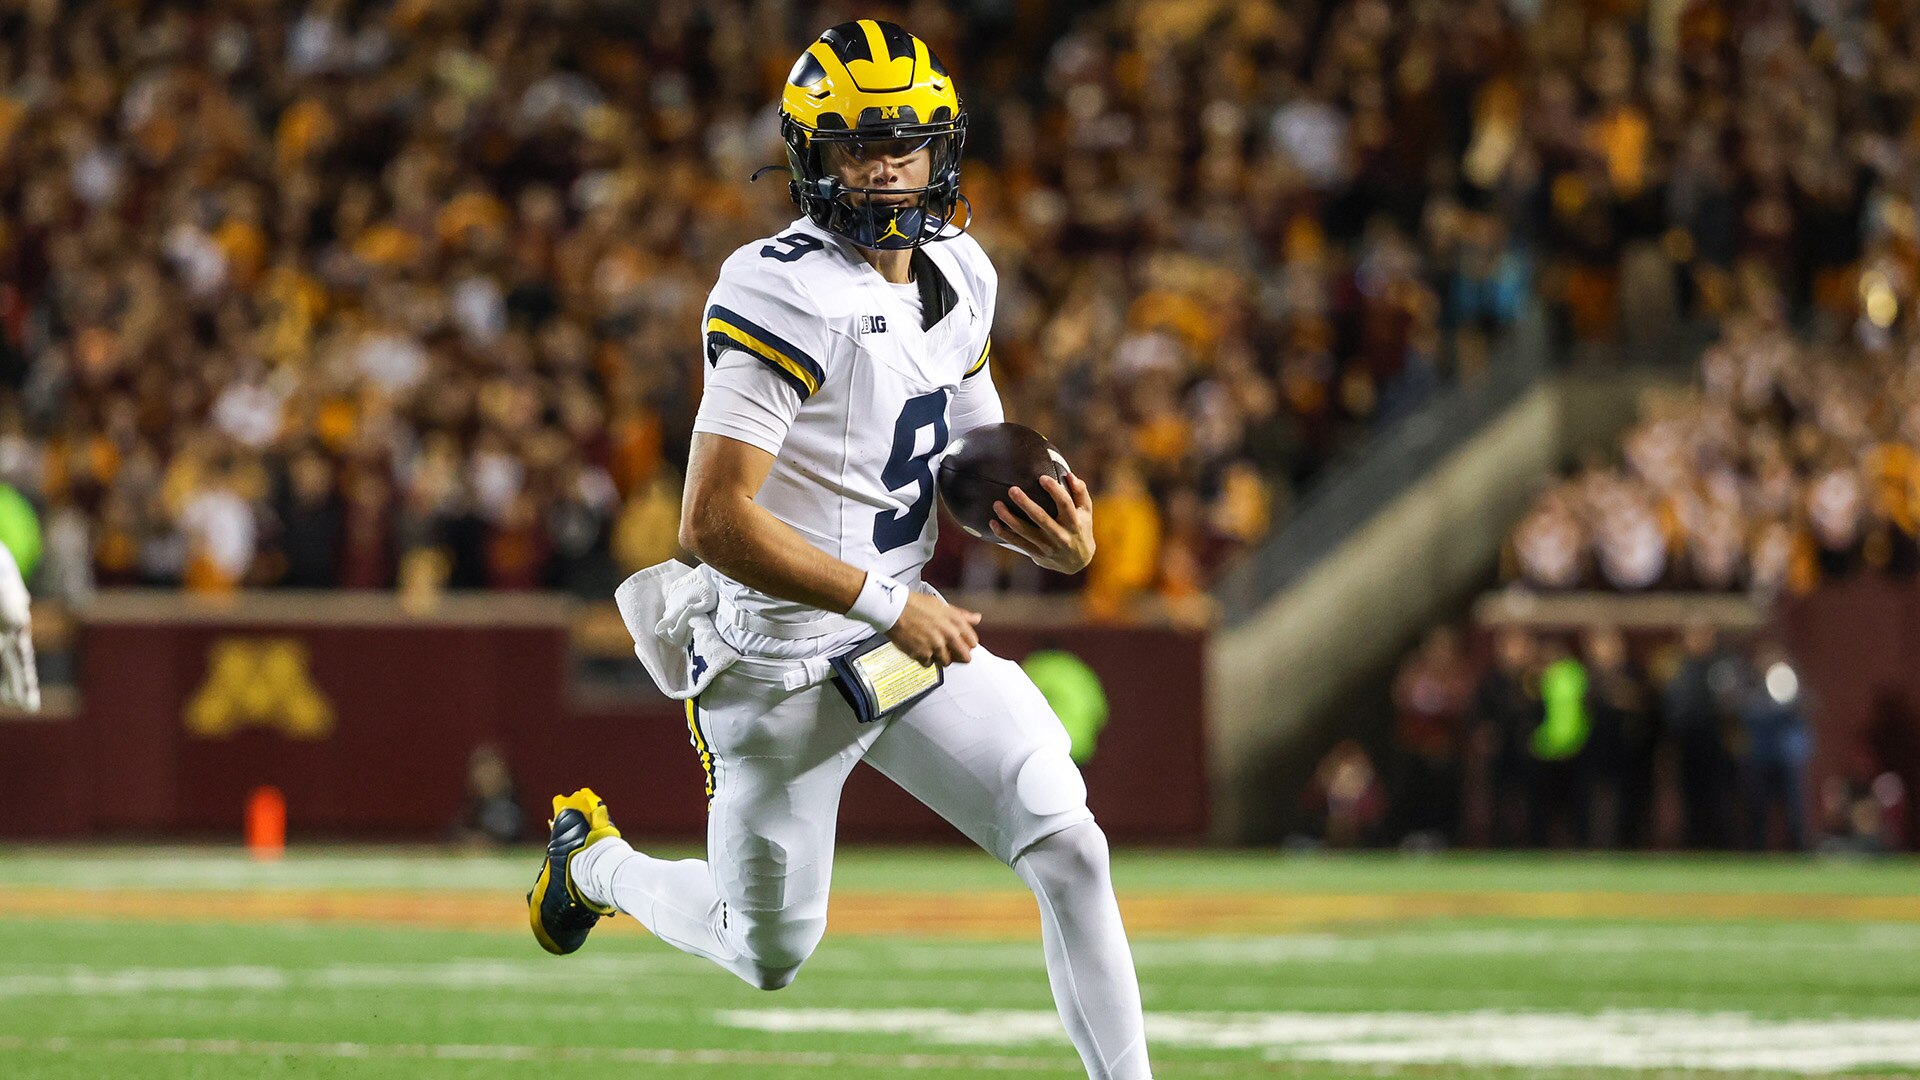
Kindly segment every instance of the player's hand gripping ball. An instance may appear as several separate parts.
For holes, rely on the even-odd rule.
[[[940,463],[937,485],[950,512],[970,535],[1020,551],[1044,568],[1071,574],[1084,569],[1093,556],[1092,501],[1085,484],[1071,472],[1063,456],[1041,434],[1018,424],[997,424],[967,431]]]

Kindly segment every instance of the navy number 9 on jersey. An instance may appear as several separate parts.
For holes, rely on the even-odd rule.
[[[920,537],[933,507],[936,488],[930,464],[932,458],[946,447],[949,437],[947,418],[947,391],[943,389],[908,400],[896,422],[891,455],[882,475],[883,484],[891,492],[912,484],[918,492],[914,500],[904,511],[882,510],[876,514],[873,535],[876,551],[882,553],[913,542]],[[922,430],[932,428],[927,448],[916,452]]]
[[[773,238],[773,243],[762,246],[759,253],[762,257],[771,258],[784,263],[794,262],[809,252],[821,249],[823,245],[819,239],[803,233],[790,233]],[[776,248],[775,244],[787,245],[787,251]]]

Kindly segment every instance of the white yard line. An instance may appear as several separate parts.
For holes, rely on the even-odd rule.
[[[1769,1071],[1812,1074],[1870,1067],[1920,1067],[1920,1019],[1764,1020],[1741,1013],[1703,1013],[1657,1010],[1611,1010],[1594,1014],[1481,1010],[1468,1012],[1262,1013],[1149,1013],[1147,1021],[1149,1041],[1161,1047],[1260,1051],[1266,1059],[1382,1066],[1407,1065],[1528,1068],[1604,1068]],[[943,1009],[760,1009],[717,1012],[720,1023],[745,1029],[792,1034],[882,1034],[956,1045],[1004,1046],[1062,1039],[1055,1014],[1037,1010],[956,1011]]]
[[[1315,988],[1297,981],[1248,989],[1247,1011],[1154,1011],[1148,1017],[1150,1038],[1161,1047],[1259,1054],[1269,1060],[1373,1066],[1678,1069],[1818,1073],[1871,1067],[1920,1068],[1920,1020],[1904,1016],[1770,1019],[1735,1010],[1610,1008],[1602,997],[1593,1012],[1526,1010],[1524,996],[1514,996],[1515,1007],[1438,1012],[1379,1008],[1381,995],[1342,995],[1331,985],[1319,1001]],[[247,966],[110,969],[81,966],[9,965],[0,968],[0,999],[75,996],[104,1007],[140,1012],[139,998],[178,1003],[197,993],[246,992],[256,1002],[314,1001],[313,994],[404,986],[497,995],[500,990],[593,983],[607,990],[664,977],[712,979],[712,972],[664,950],[657,956],[578,957],[566,963],[467,957],[420,963],[339,964],[309,969]],[[327,1043],[217,1040],[39,1039],[0,1036],[0,1049],[286,1056],[523,1059],[666,1065],[709,1064],[831,1069],[860,1066],[899,1071],[941,1069],[983,1072],[1036,1068],[1074,1072],[1060,1061],[965,1054],[865,1055],[596,1047]],[[965,1047],[1065,1046],[1054,1011],[1038,1008],[750,1009],[718,1012],[713,1022],[742,1029],[795,1034],[865,1034]],[[596,1020],[651,1019],[661,1014],[635,1002],[636,1008],[607,1008]],[[1851,1003],[1782,998],[1800,1016]],[[902,993],[891,1000],[911,1000],[926,984],[879,979]],[[1343,1012],[1275,1010],[1276,1001],[1346,1008]],[[970,999],[950,983],[941,987],[945,1004]],[[1240,988],[1243,984],[1208,980],[1209,991]],[[1719,997],[1707,993],[1687,1000],[1710,1007]],[[1214,1002],[1238,1000],[1215,991]]]
[[[135,1013],[143,1019],[185,1017],[230,1020],[262,1018],[336,1021],[365,1015],[364,1007],[357,999],[304,993],[299,995],[230,997],[150,996],[133,1005],[118,999],[88,999],[73,1003],[62,1015],[111,1015],[120,1019]],[[684,1024],[694,1017],[696,1011],[691,1004],[681,1007],[643,1004],[602,1004],[557,1000],[481,1000],[461,1002],[458,1009],[459,1017],[517,1021],[541,1020],[672,1023]]]
[[[194,994],[217,994],[207,1011],[240,1004],[227,991],[248,991],[270,1011],[283,1011],[300,1003],[327,1002],[315,1015],[337,1015],[356,992],[416,987],[469,996],[460,1010],[485,1009],[485,998],[502,990],[573,987],[587,981],[609,996],[666,984],[708,987],[718,974],[702,963],[662,950],[658,955],[615,958],[574,957],[564,962],[474,959],[427,963],[341,964],[312,969],[284,969],[252,965],[200,968],[97,968],[50,965],[0,965],[0,1000],[78,998],[69,1008],[98,1012],[177,1015]],[[1149,1003],[1175,993],[1189,1007],[1220,1009],[1418,1009],[1432,994],[1417,987],[1357,987],[1329,976],[1290,974],[1283,982],[1166,976],[1167,968],[1143,968],[1142,985]],[[863,992],[885,1000],[970,1008],[1007,1004],[1010,987],[1004,978],[945,977],[937,981],[869,975],[860,982]],[[1813,994],[1783,986],[1772,990],[1694,990],[1665,1000],[1669,1006],[1700,1010],[1743,1008],[1802,1015],[1855,1007],[1858,999],[1844,994]],[[1469,993],[1472,1006],[1523,1009],[1538,999],[1529,990],[1478,987]],[[1576,991],[1558,998],[1560,1007],[1602,1009],[1632,1005],[1631,999],[1616,990]],[[1920,1013],[1920,994],[1905,993],[1884,998],[1881,1006],[1891,1012],[1911,1007]],[[1042,960],[1036,955],[1029,960],[1033,1001],[1045,1002]],[[639,1004],[620,1007],[638,1018]]]
[[[1199,987],[1190,982],[1141,982],[1151,1006],[1158,990],[1180,995],[1188,1008],[1217,1010],[1420,1011],[1436,1003],[1435,983],[1429,979],[1386,986],[1354,984],[1330,979],[1300,980],[1288,975],[1284,985],[1221,984],[1209,979]],[[1727,987],[1661,992],[1659,1007],[1692,1012],[1740,1011],[1761,1016],[1801,1017],[1826,1015],[1844,1016],[1860,1008],[1858,993],[1810,992],[1791,984],[1750,989]],[[1640,1008],[1648,1004],[1644,990],[1578,987],[1554,992],[1552,1007],[1564,1011],[1598,1012],[1603,1010]],[[1540,1007],[1541,993],[1526,988],[1478,986],[1454,992],[1450,1003],[1460,1008],[1525,1010]],[[1920,992],[1904,991],[1876,996],[1873,1006],[1883,1015],[1920,1015]],[[939,1003],[948,1006],[966,1004],[948,1000]]]
[[[1620,926],[1522,929],[1414,928],[1375,934],[1312,933],[1182,939],[1146,939],[1133,943],[1134,960],[1142,969],[1196,967],[1266,967],[1283,963],[1371,963],[1397,956],[1626,956],[1649,953],[1762,954],[1848,953],[1881,954],[1890,949],[1920,950],[1920,925],[1893,923],[1826,924],[1810,932],[1806,926],[1767,927],[1732,924],[1704,926]],[[852,961],[851,965],[869,971],[878,957],[885,965],[907,970],[1001,970],[1033,967],[1039,952],[1036,944],[992,942],[964,946],[947,943],[899,943],[863,941],[835,957],[815,960],[823,967]]]
[[[564,1046],[560,1047],[512,1044],[383,1044],[350,1042],[312,1043],[226,1039],[195,1039],[31,1038],[0,1035],[0,1050],[68,1053],[354,1059],[491,1061],[670,1066],[736,1066],[764,1068],[843,1070],[859,1068],[899,1071],[958,1071],[966,1073],[1044,1071],[1073,1076],[1080,1068],[1071,1058],[1012,1057],[1003,1055],[887,1054]],[[1204,1067],[1203,1074],[1225,1074]]]
[[[1391,963],[1398,957],[1534,956],[1558,965],[1614,965],[1634,956],[1749,957],[1777,966],[1884,963],[1892,956],[1920,952],[1920,926],[1875,923],[1844,927],[1596,927],[1565,930],[1441,928],[1356,936],[1313,934],[1137,942],[1133,950],[1148,991],[1204,989],[1214,1007],[1305,1005],[1310,1008],[1398,1004],[1348,999],[1346,979],[1315,967]],[[522,960],[480,957],[304,968],[257,964],[210,967],[114,967],[48,964],[0,964],[0,1000],[57,996],[122,997],[160,992],[340,990],[410,986],[477,992],[528,985],[567,984],[587,978],[609,987],[659,980],[702,980],[713,976],[711,969],[661,946],[631,953],[575,956],[559,962],[540,956]],[[867,989],[913,995],[931,972],[959,1002],[1002,993],[1009,972],[1039,977],[1045,967],[1037,943],[983,943],[966,949],[950,944],[829,940],[802,977],[859,973]],[[1662,1004],[1696,1008],[1753,1001],[1754,991],[1721,993],[1703,988],[1684,1001],[1668,998]],[[1488,987],[1474,992],[1474,1006],[1526,1006],[1532,996]],[[1825,1006],[1773,993],[1788,1010],[1804,1014]],[[1621,1004],[1618,995],[1595,995],[1596,1006]],[[1290,967],[1277,982],[1275,970]]]
[[[111,969],[80,968],[0,975],[0,999],[78,995],[82,996],[139,995],[161,992],[200,992],[224,990],[279,991],[289,987],[289,972],[272,967],[233,966],[213,968],[145,968]]]
[[[576,983],[583,978],[598,981],[657,977],[649,959],[580,958],[580,962],[561,965],[536,961],[467,960],[414,964],[344,964],[312,969],[282,968],[257,965],[187,968],[164,967],[104,968],[81,966],[11,967],[0,970],[0,999],[77,995],[142,995],[158,992],[204,992],[228,990],[281,991],[316,988],[423,986],[454,990],[485,990],[526,985],[531,982]]]
[[[144,1007],[144,1001],[130,1006],[124,1000],[160,994],[208,993],[237,990],[282,994],[422,987],[453,993],[493,994],[501,990],[533,987],[572,988],[589,982],[604,992],[667,982],[688,982],[707,986],[722,974],[715,967],[664,948],[648,955],[598,958],[577,957],[559,962],[544,958],[522,961],[484,959],[382,964],[339,964],[318,968],[280,968],[267,966],[102,968],[77,965],[0,965],[0,999],[75,997],[115,1002],[113,1009]],[[1005,978],[959,976],[939,980],[878,977],[862,979],[863,990],[906,998],[935,989],[948,1001],[1005,1002],[1007,988]],[[1030,965],[1035,980],[1043,979],[1044,965],[1036,945]]]

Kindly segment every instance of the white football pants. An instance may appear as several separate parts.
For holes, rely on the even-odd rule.
[[[976,647],[971,663],[948,666],[944,685],[904,711],[880,723],[862,725],[830,682],[788,692],[777,680],[730,667],[689,707],[690,725],[711,786],[707,860],[661,861],[635,852],[621,840],[603,841],[575,858],[574,880],[590,900],[618,907],[676,948],[714,961],[754,986],[771,990],[787,986],[824,935],[839,799],[853,765],[864,759],[1012,868],[1037,895],[1051,986],[1065,1026],[1094,1080],[1138,1080],[1149,1075],[1137,981],[1110,881],[1107,844],[1085,804],[1085,786],[1069,755],[1069,737],[1041,694],[1017,664]]]

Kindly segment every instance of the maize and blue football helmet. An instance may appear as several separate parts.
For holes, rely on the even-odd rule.
[[[789,75],[780,106],[782,135],[787,147],[791,197],[815,224],[869,249],[912,249],[939,237],[952,220],[961,201],[958,175],[968,118],[946,70],[925,42],[894,23],[864,19],[829,28],[801,55]],[[903,157],[924,147],[931,155],[929,179],[925,187],[874,189],[850,187],[840,180],[826,158],[831,148],[863,161],[872,154]],[[892,205],[869,201],[873,197],[917,196],[917,205]]]

